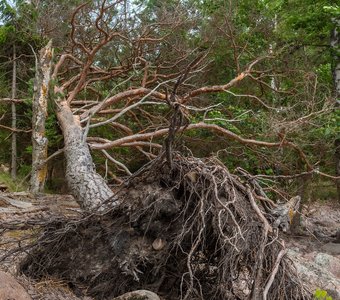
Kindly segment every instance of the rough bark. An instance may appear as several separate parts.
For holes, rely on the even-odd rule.
[[[333,75],[335,94],[337,101],[340,101],[339,97],[340,95],[340,35],[339,31],[340,25],[340,18],[337,18],[333,20],[334,24],[334,28],[332,32],[331,39],[331,46],[333,53]]]
[[[340,176],[340,138],[337,138],[335,141],[335,157],[336,175],[339,176]],[[336,183],[337,185],[338,202],[340,202],[340,180],[338,179]]]
[[[66,101],[59,102],[59,108],[57,112],[58,119],[63,132],[64,140],[64,152],[66,159],[66,178],[70,191],[82,208],[90,211],[105,207],[104,206],[98,207],[104,201],[113,196],[113,193],[105,181],[95,170],[91,155],[87,144],[83,135],[83,130],[79,121],[79,117],[73,114]]]
[[[333,73],[334,89],[334,93],[336,100],[336,109],[340,110],[340,35],[339,31],[340,25],[340,18],[334,18],[333,20],[334,24],[334,28],[332,32],[331,41],[331,45],[333,56]],[[335,141],[335,165],[336,175],[340,177],[340,136],[338,136]],[[337,187],[338,200],[340,203],[340,180],[338,179],[336,183]]]
[[[32,138],[32,168],[30,184],[30,191],[33,193],[37,193],[42,191],[44,187],[47,175],[47,165],[43,162],[47,159],[48,141],[45,134],[45,126],[47,114],[47,105],[49,88],[51,76],[52,62],[52,40],[40,52],[39,60],[37,62],[36,71],[35,94],[33,100]]]
[[[12,102],[11,106],[12,118],[12,122],[11,126],[13,130],[12,134],[12,138],[11,159],[11,176],[14,180],[16,178],[17,164],[17,134],[15,130],[16,130],[16,106],[15,102]],[[16,48],[14,44],[13,49],[13,59],[12,80],[12,99],[16,99],[16,80],[17,74],[16,53]]]

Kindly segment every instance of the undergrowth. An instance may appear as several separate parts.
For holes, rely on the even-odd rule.
[[[9,192],[18,192],[23,191],[27,189],[27,185],[23,178],[19,177],[15,180],[12,179],[10,175],[10,174],[4,172],[0,172],[0,184],[3,184],[8,188]]]

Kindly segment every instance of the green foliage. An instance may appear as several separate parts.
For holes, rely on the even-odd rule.
[[[50,111],[50,112],[46,120],[46,136],[48,139],[49,143],[49,147],[53,149],[53,148],[57,149],[59,148],[63,138],[61,134],[61,131],[58,125],[57,118],[53,111]]]
[[[166,25],[153,30],[154,25],[147,27],[151,35],[156,37],[161,33],[167,34],[167,39],[151,48],[145,43],[146,52],[139,55],[151,63],[150,74],[155,71],[151,62],[166,60],[165,66],[176,60],[178,52],[171,50],[173,44],[176,49],[185,48],[190,55],[188,61],[201,51],[207,54],[208,67],[185,86],[194,88],[204,85],[225,84],[247,68],[253,60],[272,51],[273,60],[263,60],[253,68],[259,72],[253,76],[259,76],[262,70],[268,71],[268,75],[264,75],[260,84],[249,77],[231,90],[234,94],[254,95],[277,110],[265,108],[257,101],[246,96],[236,97],[227,93],[199,96],[206,106],[221,104],[205,114],[206,122],[218,125],[248,139],[278,142],[280,126],[323,108],[332,88],[332,67],[334,63],[329,47],[330,33],[334,25],[333,18],[339,15],[339,7],[330,0],[315,1],[311,0],[255,0],[226,1],[220,0],[174,0],[168,1],[154,0],[137,1],[130,8],[130,14],[136,8],[135,21],[137,25],[134,37],[138,36],[138,28],[162,20],[163,15],[178,10],[182,23],[170,30]],[[35,7],[26,1],[15,1],[12,7],[5,0],[0,0],[1,19],[0,34],[0,56],[12,56],[13,43],[17,46],[18,54],[27,57],[32,54],[29,44],[37,51],[47,41],[38,30],[40,17],[55,13],[51,18],[55,26],[52,35],[58,36],[58,52],[63,52],[69,25],[63,21],[80,1],[61,0],[53,3],[56,7],[51,8],[49,1],[41,1],[40,6]],[[279,172],[296,173],[303,170],[304,165],[299,162],[296,152],[281,148],[273,150],[262,147],[248,147],[205,130],[196,129],[183,134],[186,145],[192,146],[195,156],[215,154],[222,148],[220,158],[231,170],[239,166],[257,174],[275,175]],[[333,140],[338,137],[339,112],[333,111],[304,121],[293,127],[287,128],[286,140],[298,144],[306,153],[312,164],[316,163],[324,171],[333,173]],[[167,106],[145,106],[141,108],[156,118],[148,119],[136,109],[134,118],[128,114],[118,120],[135,132],[146,132],[145,129],[164,128],[164,120],[168,121],[171,111]],[[130,66],[133,62],[130,42],[118,42],[114,41],[97,52],[95,66],[113,68],[120,65]],[[18,84],[20,97],[27,99],[19,108],[20,128],[29,128],[32,116],[31,108],[33,92],[34,58],[26,59],[27,68]],[[97,90],[100,98],[137,86],[145,71],[136,67],[130,73],[110,81],[92,83],[91,87]],[[62,147],[62,137],[51,100],[49,104],[46,131],[49,142],[49,152]],[[0,95],[7,98],[10,93],[11,65],[4,60],[0,67]],[[124,133],[109,125],[91,129],[90,134],[112,140],[122,137]],[[133,161],[138,159],[133,148],[118,148],[111,151],[113,155],[134,169]],[[27,172],[32,150],[28,135],[19,153],[23,172]],[[0,132],[0,139],[4,140],[1,150],[9,148],[9,132]],[[203,114],[190,111],[192,123],[202,121]],[[90,88],[80,93],[80,99],[92,99],[93,92]],[[94,151],[94,160],[102,167],[105,163],[103,156]],[[274,93],[270,87],[274,78],[281,94]],[[9,160],[9,151],[1,151],[0,159]],[[8,111],[8,106],[0,106],[0,116]],[[180,65],[169,72],[182,72],[184,68]],[[186,92],[184,85],[179,87],[179,97]],[[8,112],[3,121],[11,124]],[[127,103],[118,103],[121,109]],[[133,80],[125,82],[132,74]],[[65,16],[57,13],[65,10]],[[161,138],[156,141],[163,144]]]
[[[15,29],[13,25],[8,25],[6,26],[1,26],[0,29],[0,45],[4,45],[9,42],[15,31]]]
[[[319,300],[332,300],[332,297],[328,295],[327,291],[321,289],[317,289],[314,294],[314,299]]]
[[[292,40],[299,40],[304,43],[314,44],[322,43],[326,40],[328,40],[331,29],[333,25],[330,15],[324,8],[333,2],[329,0],[320,0],[316,2],[312,0],[298,1],[300,0],[293,0],[288,2],[283,3],[281,7],[281,14],[282,18],[279,24],[281,33],[283,33],[286,38]]]
[[[318,76],[318,79],[321,84],[328,84],[328,86],[331,81],[332,83],[332,67],[330,62],[325,62],[315,67],[315,72]]]
[[[30,145],[25,148],[25,152],[30,155],[32,155],[33,150],[33,146],[31,145]]]
[[[328,13],[334,17],[339,17],[340,15],[340,6],[336,5],[327,5],[323,7],[324,11]]]
[[[16,13],[15,9],[10,5],[9,5],[8,1],[4,0],[1,0],[0,3],[0,21],[5,22],[3,23],[9,22],[15,17]]]

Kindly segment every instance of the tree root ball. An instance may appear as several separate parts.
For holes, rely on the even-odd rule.
[[[293,264],[283,255],[284,246],[275,231],[268,231],[265,223],[250,201],[249,187],[243,184],[240,179],[214,160],[203,160],[191,157],[184,157],[175,152],[173,156],[172,169],[163,158],[158,158],[129,179],[115,194],[115,199],[119,199],[119,205],[100,213],[87,214],[80,218],[66,221],[61,219],[44,224],[42,236],[32,247],[28,255],[21,265],[21,271],[32,277],[39,278],[47,275],[57,277],[67,281],[73,286],[86,286],[87,293],[97,299],[111,299],[127,292],[142,289],[153,291],[166,299],[310,299],[310,295],[304,289],[297,276]]]

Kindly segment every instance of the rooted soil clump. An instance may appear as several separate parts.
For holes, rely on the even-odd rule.
[[[42,278],[47,275],[63,279],[77,290],[77,286],[87,286],[87,293],[97,299],[108,299],[133,290],[144,289],[155,292],[166,299],[310,299],[310,295],[303,288],[290,261],[286,256],[284,244],[278,236],[277,224],[260,203],[256,203],[256,193],[248,183],[244,183],[215,160],[203,160],[174,154],[171,171],[167,162],[163,158],[158,158],[129,179],[115,194],[115,199],[119,200],[119,205],[104,212],[66,219],[58,218],[40,225],[43,232],[39,239],[33,244],[29,254],[21,264],[21,271],[32,278]]]

